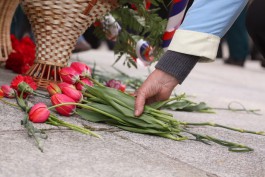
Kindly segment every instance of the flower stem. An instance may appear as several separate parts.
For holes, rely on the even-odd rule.
[[[98,138],[102,139],[101,136],[100,136],[93,132],[85,128],[80,127],[69,123],[63,121],[59,119],[54,115],[50,115],[49,120],[48,118],[47,123],[55,126],[63,126],[76,131],[84,134],[89,134]]]
[[[216,138],[211,136],[205,135],[200,134],[191,132],[186,130],[185,132],[190,134],[194,136],[198,142],[199,141],[200,141],[207,144],[208,143],[204,141],[206,140],[211,141],[224,146],[228,147],[228,150],[234,152],[246,152],[253,151],[253,149],[249,147],[244,145],[231,142],[219,139]]]
[[[228,104],[228,108],[213,108],[211,109],[222,110],[227,110],[237,112],[241,111],[245,111],[247,113],[251,113],[257,115],[261,115],[261,114],[256,112],[260,111],[260,109],[248,109],[242,104],[238,102],[233,101],[235,102],[231,102]],[[241,109],[232,108],[232,104],[237,104],[241,106],[243,108]]]
[[[43,152],[43,149],[42,144],[41,144],[39,139],[41,138],[42,139],[47,139],[47,135],[42,131],[38,129],[33,126],[32,122],[29,121],[29,118],[27,114],[24,118],[25,119],[21,121],[22,124],[25,128],[26,129],[29,136],[34,138],[35,141],[39,150],[42,152]]]
[[[177,124],[179,124],[179,121],[178,121],[172,117],[167,115],[156,113],[158,112],[150,112],[150,114],[154,116],[158,119],[168,123],[169,122],[173,123],[171,122],[173,122]]]
[[[240,111],[248,113],[251,113],[257,115],[263,115],[259,113],[256,113],[260,111],[260,109],[244,109],[246,108],[240,109],[229,108],[231,107],[228,108],[213,108],[211,109],[220,110],[226,110],[236,112],[240,112]]]
[[[0,97],[0,101],[8,105],[18,108],[20,108],[17,104],[11,103],[1,98]]]
[[[91,77],[88,77],[88,79],[89,79],[95,84],[99,86],[104,87],[104,85],[100,83]],[[83,83],[82,82],[82,84],[83,84]]]
[[[42,95],[48,98],[49,97],[51,97],[49,95],[39,92],[35,90],[33,92],[38,94],[41,95]]]
[[[163,105],[164,105],[172,101],[178,100],[182,100],[180,99],[185,98],[185,94],[181,94],[181,95],[170,98],[164,101],[162,101]]]
[[[44,95],[34,91],[33,94],[34,95],[42,98],[49,99],[50,99],[50,97],[46,95]]]
[[[226,126],[214,123],[208,122],[196,123],[180,122],[183,126],[184,125],[201,126],[207,126],[218,127],[223,128],[234,131],[242,133],[256,134],[259,135],[265,135],[265,132],[261,131],[257,132],[248,130],[240,129]]]
[[[96,97],[88,93],[84,92],[82,94],[87,97],[91,98],[95,98]]]
[[[100,113],[107,116],[111,117],[116,120],[126,125],[127,123],[121,119],[117,117],[107,113],[102,110],[100,110],[91,106],[78,103],[72,102],[67,102],[69,103],[64,103],[55,105],[48,108],[49,110],[52,109],[56,108],[57,107],[68,105],[74,105],[79,106],[86,109],[95,111],[96,112]]]

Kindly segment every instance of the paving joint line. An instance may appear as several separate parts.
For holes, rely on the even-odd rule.
[[[221,177],[215,174],[213,174],[202,169],[200,169],[192,165],[182,161],[180,159],[169,156],[169,155],[159,151],[157,151],[141,144],[134,141],[122,135],[116,134],[114,131],[113,135],[114,134],[119,137],[125,140],[127,140],[133,143],[138,145],[143,148],[147,150],[153,151],[169,158],[170,159],[172,159],[174,161],[178,160],[180,162],[184,164],[192,167],[201,171],[205,172],[205,174],[209,177]]]

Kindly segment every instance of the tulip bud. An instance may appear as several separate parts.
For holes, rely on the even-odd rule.
[[[62,89],[62,93],[73,99],[75,102],[79,102],[82,101],[83,97],[82,93],[78,90],[74,89],[76,88],[68,87],[63,87]]]
[[[76,85],[76,89],[82,91],[84,91],[86,89],[84,85],[82,84],[88,85],[86,86],[91,86],[91,88],[94,84],[88,79],[87,78],[79,80],[83,83],[79,83],[79,81]]]
[[[75,103],[75,101],[71,98],[63,94],[56,94],[52,96],[51,99],[52,104],[55,105],[66,103]],[[56,110],[60,115],[69,116],[73,114],[76,108],[76,106],[74,105],[62,105],[64,106],[60,106],[55,108]]]
[[[4,96],[4,91],[3,93],[2,89],[0,89],[0,98],[3,98]]]
[[[73,68],[69,67],[65,67],[61,69],[59,73],[61,77],[61,79],[65,82],[70,84],[74,84],[80,79],[79,76],[79,75]]]
[[[74,62],[69,66],[72,68],[81,76],[79,77],[90,77],[92,72],[91,68],[86,65],[86,64],[79,62]]]
[[[46,122],[46,121],[49,117],[50,116],[50,112],[47,107],[44,103],[38,103],[32,107],[29,112],[29,120],[35,123],[42,123]]]
[[[3,92],[5,97],[10,98],[14,98],[15,97],[15,93],[14,89],[13,89],[8,85],[3,85],[2,84],[1,89]]]
[[[57,93],[62,93],[60,87],[55,83],[49,83],[48,87],[47,85],[47,90],[50,95],[51,96]]]
[[[106,84],[107,87],[113,88],[121,91],[124,92],[126,88],[126,85],[122,84],[121,81],[112,79],[113,80],[109,80]]]

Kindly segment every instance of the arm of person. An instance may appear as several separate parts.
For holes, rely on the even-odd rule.
[[[156,68],[148,77],[136,93],[135,108],[135,116],[140,116],[144,109],[144,105],[154,102],[165,100],[169,98],[173,90],[177,85],[182,83],[196,64],[198,62],[209,62],[215,60],[220,40],[231,26],[246,5],[248,1],[244,0],[195,0],[193,4],[188,11],[184,20],[181,26],[175,33],[167,52],[163,55],[156,66]]]

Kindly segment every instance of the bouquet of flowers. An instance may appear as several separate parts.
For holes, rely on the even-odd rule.
[[[126,88],[122,83],[112,80],[104,84],[100,83],[91,77],[91,69],[83,63],[75,62],[70,65],[72,66],[61,69],[60,74],[64,82],[59,84],[50,83],[47,89],[50,95],[50,99],[53,106],[48,107],[43,103],[39,103],[31,107],[27,106],[27,102],[21,95],[25,93],[34,93],[31,87],[24,82],[20,82],[15,93],[19,91],[21,96],[18,99],[18,104],[26,113],[23,124],[27,129],[30,135],[34,135],[37,140],[35,133],[40,134],[41,131],[36,130],[29,122],[45,122],[52,125],[59,126],[64,126],[73,130],[99,137],[100,136],[88,130],[65,122],[57,118],[51,111],[55,109],[60,115],[69,116],[76,114],[85,120],[98,123],[106,123],[124,130],[132,132],[152,135],[170,139],[177,141],[181,141],[190,139],[199,141],[205,143],[213,142],[228,147],[228,151],[239,152],[244,152],[253,151],[253,149],[245,145],[239,144],[216,138],[212,136],[197,133],[191,130],[190,126],[209,126],[223,128],[243,133],[248,133],[260,135],[264,135],[264,132],[258,132],[234,128],[209,122],[196,123],[192,123],[180,121],[174,118],[172,114],[156,109],[168,102],[162,102],[151,105],[146,105],[143,114],[139,117],[135,117],[134,112],[134,102],[135,98],[131,95],[125,92]],[[0,90],[0,95],[7,90],[2,87],[2,93]],[[8,96],[11,94],[3,94]]]
[[[11,70],[19,74],[25,74],[30,68],[34,63],[35,57],[35,45],[33,41],[28,37],[25,37],[20,40],[19,40],[13,35],[11,35],[11,39],[13,51],[8,57],[8,59],[5,66],[6,68]]]
[[[112,88],[108,87],[110,84],[103,85],[92,78],[89,72],[89,67],[82,63],[73,63],[70,67],[64,68],[60,72],[62,79],[69,84],[72,84],[68,87],[80,86],[82,94],[77,94],[72,95],[72,91],[67,92],[62,90],[62,93],[72,98],[72,101],[66,99],[66,97],[59,93],[55,93],[51,98],[55,109],[60,113],[65,115],[66,106],[74,106],[75,112],[77,114],[83,119],[93,122],[103,122],[120,128],[124,130],[139,133],[154,135],[178,141],[193,139],[203,142],[211,141],[227,147],[231,151],[239,152],[246,151],[252,151],[253,149],[247,146],[223,140],[207,135],[199,134],[190,130],[189,126],[211,126],[223,128],[244,133],[249,133],[261,135],[264,135],[264,132],[257,132],[233,128],[222,125],[207,122],[199,123],[191,123],[179,121],[172,116],[172,114],[163,111],[157,110],[155,105],[145,106],[144,113],[139,117],[134,117],[134,97],[129,94],[125,93],[121,86],[119,87],[117,83],[112,85]],[[91,82],[85,81],[87,79]]]

